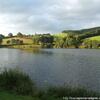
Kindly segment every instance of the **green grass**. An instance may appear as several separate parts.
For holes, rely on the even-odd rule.
[[[18,70],[14,69],[12,69],[6,70],[8,69],[4,70],[4,71],[0,73],[0,89],[10,91],[12,91],[18,94],[27,95],[33,95],[34,93],[35,90],[36,92],[36,88],[34,83],[30,78],[29,76],[22,72]]]
[[[52,96],[49,96],[45,95],[40,98],[41,97],[36,97],[28,96],[16,95],[16,94],[4,91],[1,91],[0,94],[0,100],[62,100],[62,98],[56,98]]]
[[[67,36],[67,34],[62,33],[58,33],[53,35],[54,36],[61,37],[62,38]]]
[[[33,40],[30,38],[25,38],[17,37],[13,37],[11,38],[7,38],[3,39],[2,45],[6,47],[9,47],[19,49],[23,49],[27,50],[27,49],[40,48],[40,45],[35,45],[33,44]],[[8,39],[9,40],[12,40],[10,39],[16,39],[23,40],[23,44],[20,45],[19,43],[18,45],[14,44],[13,45],[7,44]]]
[[[100,41],[100,36],[95,36],[87,39],[94,40]]]
[[[40,99],[29,96],[24,96],[18,95],[4,91],[3,91],[1,92],[0,93],[0,100],[40,100]]]
[[[23,43],[26,44],[33,44],[33,40],[30,38],[31,39],[27,38],[23,38],[17,37],[13,37],[11,38],[7,38],[3,39],[2,45],[7,45],[7,41],[12,39],[16,39],[23,40]]]

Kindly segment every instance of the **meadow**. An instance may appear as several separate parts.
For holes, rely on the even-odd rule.
[[[18,39],[23,41],[23,44],[33,44],[33,40],[31,38],[27,38],[15,37],[8,38],[10,37],[6,38],[4,38],[2,42],[2,45],[8,45],[7,42],[9,39],[11,42],[11,39]]]
[[[87,39],[94,40],[100,41],[100,36],[95,36]]]

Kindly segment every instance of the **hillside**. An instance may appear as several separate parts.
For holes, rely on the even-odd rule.
[[[100,41],[100,36],[95,36],[87,39],[91,40],[95,40]]]
[[[66,33],[79,34],[83,34],[90,33],[94,33],[98,31],[100,31],[100,27],[94,27],[92,28],[85,29],[77,30],[63,30],[62,33]]]
[[[33,42],[32,38],[27,38],[21,37],[23,38],[19,37],[15,37],[9,38],[7,37],[2,40],[2,45],[1,43],[2,47],[7,47],[19,49],[29,50],[35,48],[40,48],[40,45],[33,44]],[[8,41],[9,41],[9,42],[8,43]]]
[[[58,33],[53,35],[54,37],[58,37],[62,38],[68,35],[66,34]]]
[[[34,41],[30,38],[31,39],[27,38],[23,38],[17,37],[14,37],[10,38],[4,38],[2,44],[3,45],[7,45],[7,41],[10,40],[11,41],[13,39],[18,39],[23,41],[23,44],[32,44],[33,42]]]

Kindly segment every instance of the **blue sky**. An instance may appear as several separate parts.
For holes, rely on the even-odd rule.
[[[100,0],[0,0],[0,33],[5,35],[9,33],[10,32],[14,33],[14,34],[20,31],[20,32],[29,34],[30,33],[36,33],[34,32],[41,33],[48,33],[46,32],[55,33],[60,32],[65,29],[76,29],[87,28],[91,27],[100,26]]]

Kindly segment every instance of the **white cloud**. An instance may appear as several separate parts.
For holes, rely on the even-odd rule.
[[[16,33],[20,31],[24,33],[28,33],[43,32],[51,32],[56,33],[54,32],[59,32],[65,29],[75,29],[91,27],[98,26],[100,25],[100,10],[99,12],[100,6],[100,0],[8,0],[10,1],[4,0],[0,0],[0,33],[8,34],[10,32]]]

